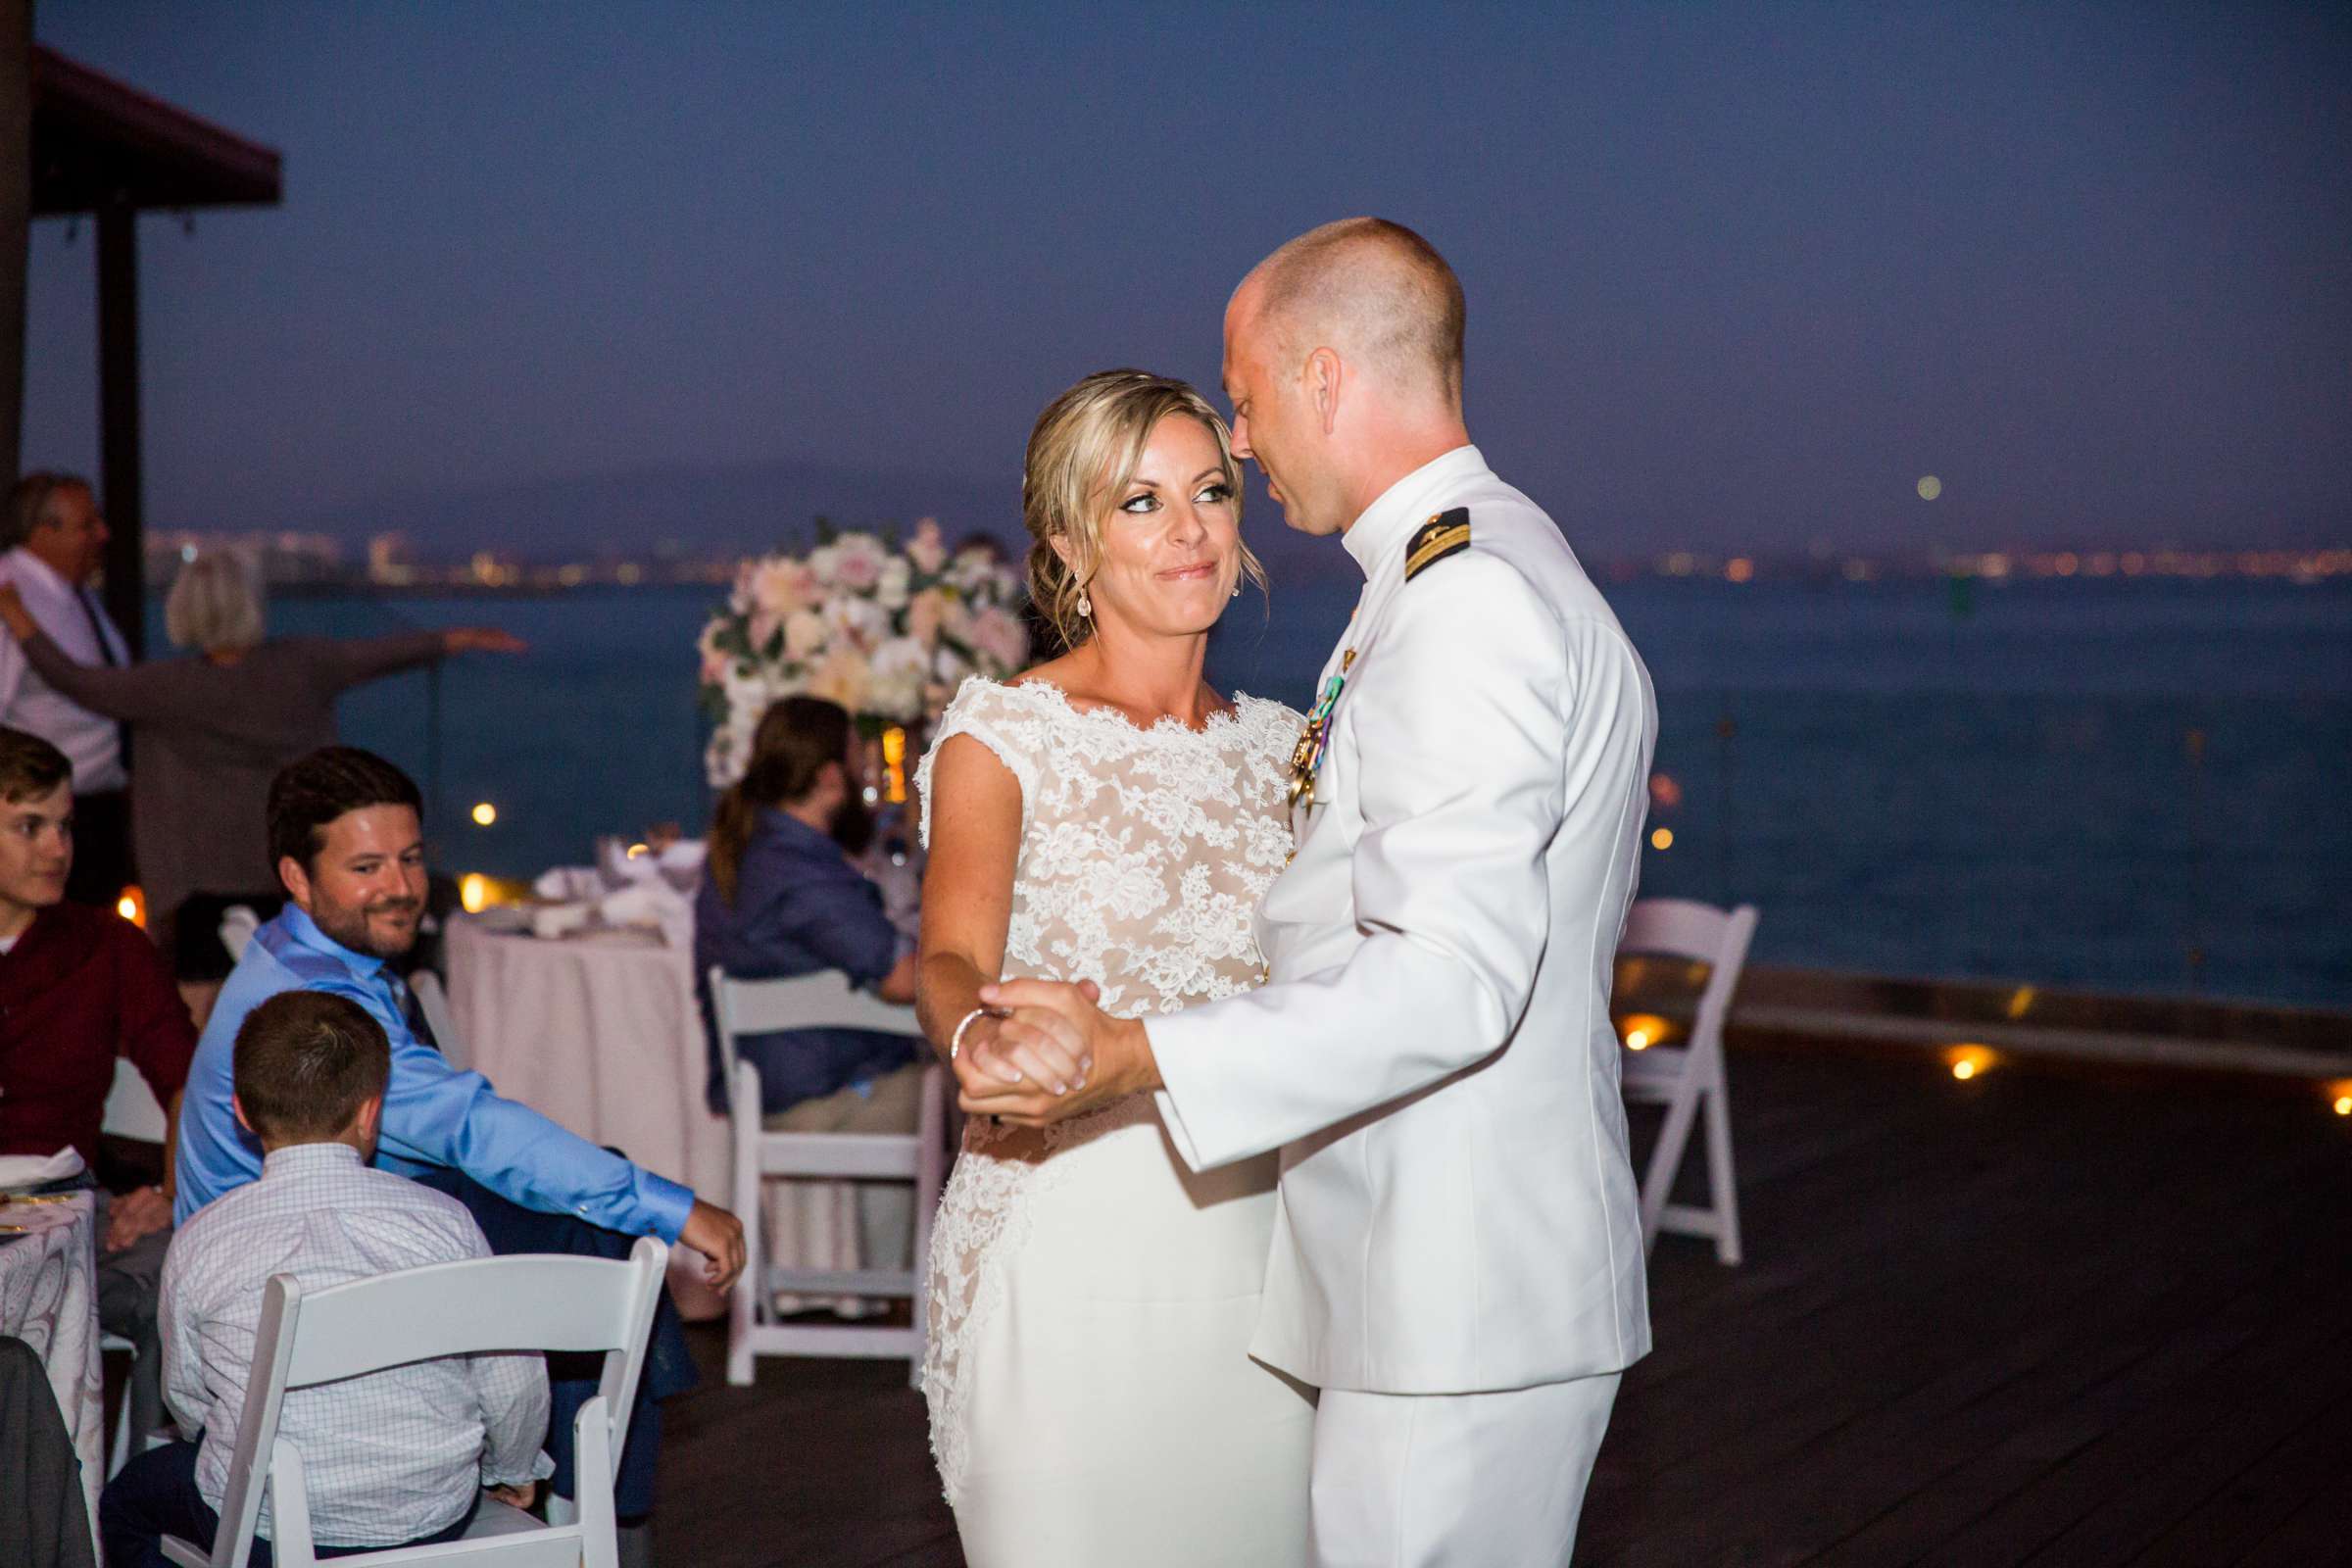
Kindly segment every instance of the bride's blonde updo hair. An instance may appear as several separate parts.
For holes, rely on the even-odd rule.
[[[1212,434],[1239,521],[1243,477],[1225,423],[1200,392],[1180,380],[1123,368],[1090,374],[1054,400],[1040,416],[1027,446],[1023,489],[1024,522],[1031,539],[1027,566],[1033,607],[1068,647],[1074,648],[1092,634],[1091,620],[1077,607],[1101,565],[1102,530],[1110,499],[1131,483],[1152,430],[1166,416],[1181,415],[1197,419]],[[1244,541],[1241,552],[1243,573],[1263,591],[1267,580],[1259,560]],[[1066,565],[1053,543],[1056,538],[1067,541],[1074,561]]]

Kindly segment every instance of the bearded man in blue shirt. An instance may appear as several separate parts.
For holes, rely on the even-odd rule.
[[[268,805],[270,848],[291,902],[257,931],[222,990],[198,1045],[181,1103],[175,1220],[183,1222],[202,1205],[260,1176],[263,1152],[232,1111],[234,1037],[247,1014],[269,997],[299,988],[330,992],[357,1002],[386,1030],[393,1054],[374,1164],[447,1192],[472,1211],[496,1252],[564,1252],[621,1257],[640,1234],[689,1246],[708,1257],[707,1278],[721,1291],[731,1286],[746,1258],[741,1223],[728,1212],[497,1094],[479,1073],[458,1071],[440,1054],[392,961],[415,947],[426,890],[420,792],[398,766],[358,748],[330,746],[290,763],[272,782]],[[693,1385],[695,1373],[665,1293],[616,1484],[616,1511],[625,1522],[650,1514],[661,1397]],[[554,1415],[549,1438],[558,1495],[572,1496],[572,1415],[595,1389],[595,1371],[573,1378],[551,1357]]]

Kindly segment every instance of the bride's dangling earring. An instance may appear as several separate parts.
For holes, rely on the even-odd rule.
[[[1242,596],[1242,584],[1237,580],[1230,596],[1230,598],[1237,600]]]
[[[1092,615],[1091,598],[1082,590],[1076,605],[1076,612],[1084,619],[1091,619]]]

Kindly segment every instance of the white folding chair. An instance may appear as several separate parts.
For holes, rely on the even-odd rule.
[[[1642,1216],[1645,1248],[1653,1248],[1660,1231],[1713,1238],[1720,1262],[1737,1265],[1741,1259],[1723,1041],[1724,1024],[1758,919],[1755,906],[1743,905],[1728,912],[1707,905],[1676,899],[1642,899],[1634,904],[1619,949],[1620,954],[1659,954],[1706,962],[1709,967],[1688,1045],[1621,1050],[1624,1090],[1629,1101],[1665,1104],[1667,1114],[1642,1182]],[[1695,1119],[1704,1111],[1708,1202],[1701,1206],[1668,1201]]]
[[[933,1218],[945,1172],[946,1073],[934,1063],[922,1073],[917,1130],[913,1134],[770,1133],[762,1128],[760,1086],[756,1066],[737,1056],[737,1038],[799,1028],[860,1028],[903,1034],[912,1032],[912,1012],[858,991],[837,970],[790,980],[739,981],[713,966],[709,977],[730,1092],[734,1153],[732,1205],[745,1224],[749,1259],[730,1299],[728,1381],[737,1387],[752,1384],[756,1355],[908,1357],[910,1382],[918,1381],[928,1323],[925,1279]],[[847,1270],[784,1268],[769,1264],[761,1213],[763,1178],[782,1177],[908,1181],[915,1187],[912,1267]],[[911,1298],[910,1328],[775,1323],[772,1297],[777,1292]]]
[[[408,979],[408,984],[444,1058],[453,1066],[462,1070],[469,1066],[469,1056],[454,1021],[446,991],[438,975],[430,969],[419,967]]]
[[[233,962],[240,961],[245,950],[261,922],[257,911],[245,905],[234,905],[223,910],[218,933],[220,941]]]
[[[108,1136],[164,1146],[168,1139],[168,1115],[141,1073],[129,1059],[117,1056],[112,1086],[103,1110],[102,1131]],[[132,1455],[131,1412],[134,1401],[127,1382],[122,1396],[108,1449],[107,1476],[110,1481]],[[140,1376],[134,1343],[114,1334],[101,1333],[101,1352],[119,1352],[133,1356],[132,1380]],[[143,1449],[148,1434],[139,1434]]]
[[[167,1536],[162,1551],[181,1568],[229,1568],[247,1561],[265,1485],[271,1502],[274,1559],[285,1568],[314,1568],[316,1561],[303,1454],[277,1428],[286,1392],[445,1355],[530,1349],[606,1352],[599,1392],[581,1406],[576,1420],[576,1510],[567,1522],[544,1525],[523,1511],[484,1496],[464,1539],[432,1545],[393,1548],[344,1559],[356,1565],[458,1562],[499,1568],[618,1568],[612,1488],[666,1262],[664,1244],[644,1237],[625,1262],[564,1255],[517,1255],[428,1266],[350,1282],[306,1296],[292,1275],[274,1275],[267,1285],[247,1394],[211,1553]]]

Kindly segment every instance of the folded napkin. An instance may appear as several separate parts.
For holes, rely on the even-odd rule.
[[[530,929],[535,937],[550,940],[557,939],[584,929],[595,915],[595,905],[591,902],[573,902],[537,906],[530,910]]]
[[[690,950],[693,943],[693,910],[687,898],[665,880],[658,878],[638,883],[606,896],[598,906],[598,912],[606,924],[615,926],[658,926],[666,944],[675,949]]]
[[[26,1190],[75,1175],[85,1168],[81,1155],[69,1146],[48,1156],[28,1155],[0,1156],[0,1190]]]
[[[602,890],[596,870],[593,866],[558,866],[543,872],[533,882],[533,891],[541,899],[558,902],[582,900],[596,898]]]

